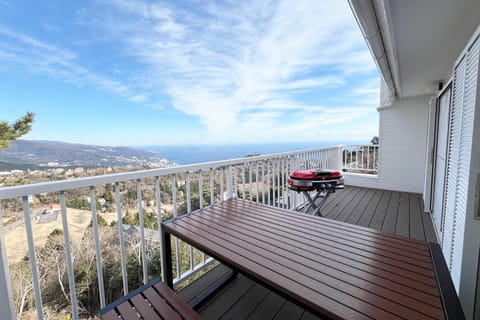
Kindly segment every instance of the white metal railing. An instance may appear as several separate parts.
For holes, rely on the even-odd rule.
[[[344,145],[342,148],[342,171],[347,172],[369,174],[378,174],[379,160],[379,145]]]
[[[67,288],[62,288],[70,306],[69,311],[73,319],[79,319],[79,314],[96,312],[79,302],[75,270],[76,257],[73,251],[74,244],[69,231],[69,221],[70,217],[66,197],[84,190],[90,200],[89,215],[92,222],[92,237],[95,249],[94,255],[96,268],[97,302],[98,307],[102,307],[118,297],[108,296],[105,287],[113,284],[105,282],[106,262],[101,259],[109,254],[102,239],[106,237],[97,217],[101,208],[96,207],[100,189],[113,186],[111,205],[115,207],[113,213],[117,219],[116,229],[113,225],[108,230],[117,232],[114,249],[120,251],[114,255],[120,256],[118,271],[121,275],[120,287],[124,295],[135,288],[130,287],[128,250],[135,246],[142,283],[146,283],[151,277],[160,276],[157,266],[161,266],[161,253],[151,258],[153,248],[159,251],[161,238],[159,230],[152,230],[146,219],[154,215],[158,228],[162,220],[163,207],[171,206],[171,216],[176,217],[206,207],[233,197],[240,197],[247,200],[274,206],[292,209],[305,200],[303,196],[289,190],[287,180],[290,172],[299,169],[330,168],[340,170],[353,161],[342,164],[342,146],[299,151],[166,168],[148,170],[10,187],[0,189],[1,212],[9,209],[10,203],[21,199],[22,211],[27,239],[34,298],[31,308],[35,309],[38,320],[45,317],[45,306],[49,304],[45,299],[42,286],[44,282],[43,269],[37,264],[39,257],[32,225],[32,206],[28,198],[49,195],[60,203],[62,223],[64,255],[66,279],[61,279]],[[188,277],[212,262],[211,258],[174,238],[174,271],[176,275],[174,282],[177,286]],[[0,222],[0,295],[7,298],[0,305],[5,312],[6,318],[14,318],[12,290],[9,279],[9,262],[6,254],[2,254],[6,247],[4,231]],[[128,237],[122,224],[129,210],[137,210],[139,233],[135,241]],[[147,199],[156,203],[153,207],[148,205]]]

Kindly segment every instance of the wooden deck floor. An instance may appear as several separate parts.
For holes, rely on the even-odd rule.
[[[431,219],[429,214],[424,213],[422,195],[410,193],[348,186],[344,190],[338,191],[330,196],[321,211],[323,215],[328,218],[371,228],[431,242],[437,242],[435,233]]]
[[[430,216],[424,213],[421,195],[417,194],[347,186],[346,188],[331,195],[321,210],[323,215],[328,218],[368,227],[417,239],[437,242]],[[198,309],[204,320],[217,319],[290,319],[295,320],[320,319],[244,276],[239,275],[235,280],[229,283]],[[230,270],[223,266],[219,266],[178,293],[188,303],[204,292],[208,285],[225,275]]]

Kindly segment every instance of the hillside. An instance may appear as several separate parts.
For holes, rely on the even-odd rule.
[[[99,166],[103,167],[110,166],[124,166],[131,165],[135,166],[148,165],[159,165],[164,166],[169,163],[166,159],[162,158],[158,153],[136,149],[128,147],[117,147],[77,144],[52,141],[22,140],[13,141],[11,147],[0,151],[0,161],[6,162],[14,165],[27,164],[45,167],[72,166],[87,166],[94,167]]]

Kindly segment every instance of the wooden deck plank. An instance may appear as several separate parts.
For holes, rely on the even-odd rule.
[[[409,200],[410,214],[410,237],[416,239],[425,240],[424,222],[422,216],[424,211],[421,211],[420,202],[419,203],[421,196],[418,194],[410,194]]]
[[[395,233],[408,237],[410,236],[410,211],[409,213],[410,208],[409,199],[410,197],[408,193],[402,192],[400,194],[398,211],[397,218],[395,225]]]
[[[279,312],[282,307],[286,301],[286,299],[271,291],[270,290],[268,294],[265,298],[255,309],[248,317],[247,320],[256,320],[273,319]]]
[[[311,313],[307,311],[305,311],[300,319],[301,320],[320,320],[323,318],[314,315]]]
[[[304,309],[303,309],[297,305],[289,301],[286,301],[286,302],[281,308],[277,314],[273,319],[274,320],[295,320],[300,319],[300,318],[304,312]]]
[[[325,217],[327,217],[331,219],[337,219],[337,218],[345,209],[357,196],[361,191],[364,188],[354,188],[356,189],[352,189],[348,195],[348,197],[345,197],[344,200],[337,204]]]
[[[361,217],[364,215],[365,211],[372,201],[373,198],[375,194],[375,190],[373,189],[366,189],[366,192],[364,196],[359,203],[355,208],[350,215],[345,221],[345,222],[353,224],[357,224]]]
[[[226,311],[234,306],[240,298],[254,286],[255,282],[243,276],[234,281],[230,285],[219,292],[216,297],[211,300],[198,311],[203,319],[219,319]],[[228,290],[229,287],[234,287],[236,290]]]
[[[177,292],[178,296],[188,304],[196,298],[202,295],[206,288],[213,283],[217,281],[227,274],[231,272],[231,269],[224,265],[220,264],[219,266],[213,269],[191,283],[188,286]]]
[[[398,210],[399,205],[400,193],[398,192],[392,192],[388,206],[385,215],[381,230],[385,232],[394,233],[395,233],[396,229],[396,226]]]
[[[347,188],[343,190],[339,190],[334,193],[330,195],[330,197],[324,205],[321,210],[325,217],[328,217],[335,208],[340,205],[346,200],[344,199],[348,199],[351,193],[354,192],[356,188]]]
[[[367,227],[369,226],[380,203],[383,193],[383,191],[378,189],[372,189],[374,190],[374,194],[372,196],[368,205],[365,209],[363,213],[356,222],[353,222],[354,224],[362,226]]]
[[[357,194],[351,200],[345,208],[340,213],[340,214],[335,217],[335,221],[336,220],[344,222],[349,218],[356,209],[364,200],[369,190],[369,189],[365,188],[361,188]]]
[[[368,226],[370,228],[372,228],[376,230],[382,230],[387,210],[389,206],[392,194],[392,192],[391,191],[383,190],[382,195],[380,201],[370,222]]]
[[[256,283],[241,299],[239,299],[237,303],[224,314],[220,319],[225,320],[229,319],[246,318],[250,315],[269,293],[268,289]]]

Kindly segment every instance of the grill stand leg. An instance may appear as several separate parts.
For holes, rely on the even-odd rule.
[[[310,209],[314,210],[310,213],[313,215],[323,217],[323,216],[320,210],[332,192],[331,190],[326,190],[326,193],[322,198],[321,202],[318,205],[314,202],[321,196],[323,192],[321,191],[317,191],[313,199],[310,195],[308,191],[301,191],[305,196],[309,204],[305,206],[304,210],[303,211],[304,213],[308,213]]]

